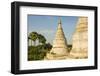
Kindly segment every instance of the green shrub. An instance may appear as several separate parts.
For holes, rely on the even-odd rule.
[[[43,57],[47,55],[46,54],[50,49],[51,48],[47,48],[46,45],[39,45],[37,46],[29,46],[28,49],[28,59],[29,61],[36,60],[41,60],[45,58]],[[45,49],[45,47],[46,47],[46,48]]]

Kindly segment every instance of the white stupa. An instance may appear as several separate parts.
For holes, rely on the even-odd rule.
[[[62,26],[61,19],[59,19],[58,26],[55,38],[53,42],[53,46],[49,54],[48,52],[46,58],[49,59],[62,59],[66,58],[66,57],[68,54],[67,42],[64,34]]]
[[[73,36],[72,45],[72,49],[70,53],[70,55],[74,57],[75,58],[87,58],[88,56],[88,18],[86,17],[79,17],[78,21],[75,32],[74,32]]]

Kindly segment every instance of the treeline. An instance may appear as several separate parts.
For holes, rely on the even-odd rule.
[[[29,32],[28,39],[28,59],[29,61],[36,60],[41,60],[45,58],[43,57],[45,57],[47,52],[49,52],[52,47],[53,46],[49,43],[46,43],[46,39],[43,35],[36,32],[31,32],[30,34]]]

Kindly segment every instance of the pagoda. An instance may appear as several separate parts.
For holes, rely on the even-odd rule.
[[[77,24],[76,29],[73,35],[72,44],[72,51],[71,49],[70,55],[74,58],[80,59],[81,58],[87,58],[88,56],[88,18],[86,17],[79,17]]]
[[[68,50],[67,43],[63,30],[62,26],[61,19],[59,19],[57,31],[55,37],[54,41],[53,42],[53,46],[50,52],[48,54],[47,52],[46,59],[51,60],[53,59],[54,60],[58,59],[56,60],[61,59],[66,59],[66,57],[68,54]]]

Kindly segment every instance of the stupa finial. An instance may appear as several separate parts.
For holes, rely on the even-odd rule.
[[[58,24],[61,24],[61,17],[59,17],[59,21]]]

